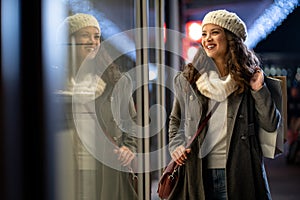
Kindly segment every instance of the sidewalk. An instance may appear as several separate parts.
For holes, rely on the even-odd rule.
[[[267,159],[265,161],[265,167],[267,172],[272,198],[274,200],[299,200],[300,198],[300,164],[288,165],[285,161],[285,157],[286,156],[282,155],[273,160]]]
[[[272,198],[272,200],[300,200],[300,164],[296,165],[288,165],[286,164],[284,155],[282,155],[273,160],[269,159],[265,159],[265,167],[267,172]],[[159,199],[156,193],[157,185],[157,181],[153,181],[152,188],[152,193],[151,200],[157,200]]]

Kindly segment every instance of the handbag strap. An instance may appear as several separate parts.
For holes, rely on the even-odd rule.
[[[220,102],[216,102],[211,110],[207,115],[204,120],[201,121],[196,132],[193,136],[188,142],[185,148],[189,148],[193,142],[202,131],[207,124],[212,115],[215,111]],[[166,169],[168,168],[172,169],[173,173],[175,173],[180,166],[173,160],[172,159],[168,165],[167,165]]]
[[[197,130],[196,132],[187,144],[186,147],[187,148],[189,148],[193,142],[201,132],[204,128],[208,122],[212,115],[215,111],[220,102],[216,102],[211,110],[208,114],[203,121],[201,121],[200,125],[199,125]]]

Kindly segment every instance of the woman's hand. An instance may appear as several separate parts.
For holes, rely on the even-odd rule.
[[[172,153],[171,156],[174,161],[179,165],[183,165],[184,164],[186,159],[187,159],[187,154],[191,152],[191,149],[185,149],[185,147],[181,145],[182,146],[178,146]]]
[[[124,146],[120,147],[119,149],[115,149],[114,151],[117,155],[118,153],[118,159],[121,163],[121,165],[126,166],[128,166],[135,157],[135,155],[128,147]]]
[[[256,67],[255,70],[255,72],[252,77],[250,81],[250,85],[252,90],[256,91],[260,90],[263,86],[264,80],[264,75],[262,70],[258,67]]]

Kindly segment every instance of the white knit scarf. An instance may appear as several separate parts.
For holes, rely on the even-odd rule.
[[[94,100],[103,94],[104,91],[106,87],[106,83],[96,74],[92,74],[88,73],[90,74],[85,75],[81,81],[77,81],[72,77],[70,81],[67,85],[65,90],[60,90],[56,91],[56,94],[71,96],[73,97],[73,102],[86,103]]]
[[[211,71],[203,73],[196,82],[197,87],[200,92],[205,96],[216,101],[221,102],[225,100],[231,94],[237,89],[237,85],[233,78],[232,79],[230,74],[225,77],[221,79],[216,71]]]

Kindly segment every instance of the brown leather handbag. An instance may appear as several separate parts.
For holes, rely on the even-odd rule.
[[[178,173],[177,171],[179,167],[180,166],[175,163],[177,162],[171,161],[164,170],[164,171],[160,179],[158,184],[158,188],[157,192],[159,197],[163,199],[168,198],[173,189],[176,184],[176,183],[178,180]]]
[[[173,190],[175,186],[179,179],[178,172],[179,167],[180,167],[176,162],[172,160],[165,168],[162,175],[159,180],[158,184],[158,188],[157,192],[159,197],[163,199],[167,199]],[[205,127],[212,114],[218,106],[219,102],[217,102],[214,106],[213,108],[201,123],[198,129],[190,141],[187,143],[186,148],[189,148],[193,142]]]

